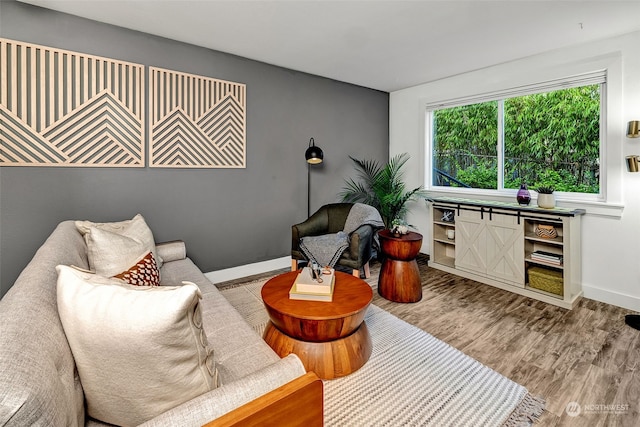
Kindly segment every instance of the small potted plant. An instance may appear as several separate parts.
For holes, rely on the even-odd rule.
[[[555,203],[554,188],[549,186],[539,186],[536,190],[538,194],[537,203],[538,207],[546,209],[552,209],[555,207]]]

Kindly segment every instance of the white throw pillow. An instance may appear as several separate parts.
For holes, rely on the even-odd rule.
[[[149,249],[149,245],[139,240],[91,226],[85,234],[85,239],[92,272],[100,276],[121,278],[131,285],[156,286],[160,285],[160,273],[152,253]],[[140,271],[144,274],[136,274]]]
[[[199,302],[202,294],[196,284],[187,282],[181,287],[147,287],[133,286],[61,265],[57,267],[58,274],[57,295],[59,315],[76,363],[86,399],[88,415],[101,421],[124,426],[140,424],[180,404],[217,387],[217,372],[202,324]]]
[[[117,235],[128,237],[142,243],[147,251],[152,251],[158,268],[162,267],[162,260],[157,254],[154,237],[144,218],[141,214],[137,214],[133,219],[118,222],[100,223],[96,223],[89,221],[75,221],[75,225],[79,232],[87,238],[88,233],[92,230],[99,229]],[[101,254],[96,254],[87,240],[88,249],[89,265],[92,270],[97,271],[93,264],[99,262]]]

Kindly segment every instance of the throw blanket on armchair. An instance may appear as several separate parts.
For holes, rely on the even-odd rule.
[[[384,224],[378,211],[372,206],[360,203],[355,203],[350,210],[345,223],[343,231],[319,236],[307,236],[300,239],[300,248],[309,260],[323,266],[334,267],[337,262],[344,251],[348,247],[351,234],[362,225],[371,225],[375,228],[383,228]]]

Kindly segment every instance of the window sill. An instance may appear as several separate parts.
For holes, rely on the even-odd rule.
[[[587,201],[583,200],[567,199],[561,197],[556,199],[557,207],[585,209],[587,215],[592,216],[621,219],[624,208],[624,204],[611,203],[596,201]],[[507,191],[493,191],[489,190],[485,191],[479,190],[471,192],[462,190],[457,191],[434,189],[427,190],[427,195],[433,197],[463,197],[473,199],[478,199],[502,202],[513,202],[515,198],[515,192]],[[538,201],[534,193],[530,204],[534,204]]]

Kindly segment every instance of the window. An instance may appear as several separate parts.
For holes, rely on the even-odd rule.
[[[542,84],[525,87],[490,95],[427,106],[432,165],[431,184],[435,187],[457,187],[490,190],[517,189],[523,182],[533,189],[541,186],[550,186],[561,192],[597,195],[601,193],[601,124],[603,108],[602,96],[605,86],[604,71]]]

